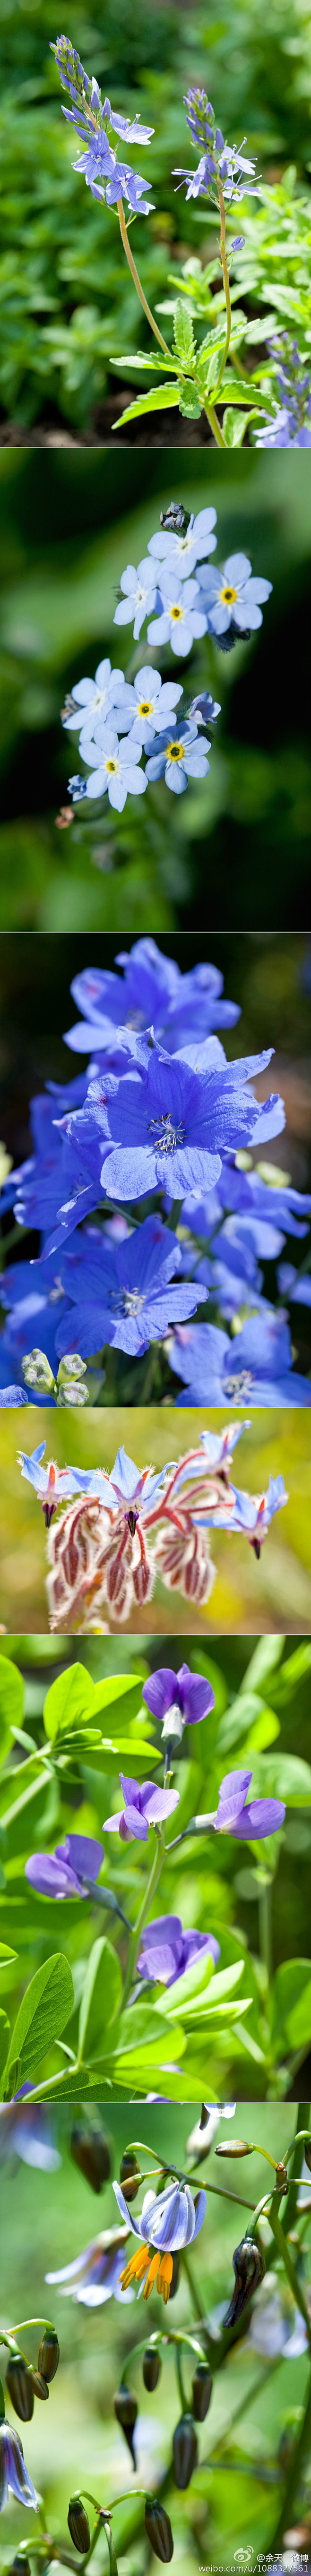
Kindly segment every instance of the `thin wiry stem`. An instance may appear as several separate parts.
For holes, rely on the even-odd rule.
[[[171,353],[154,319],[143,291],[134,259],[130,248],[127,228],[124,215],[122,197],[117,202],[117,209],[123,246],[138,296],[151,328],[167,358],[171,359]]]

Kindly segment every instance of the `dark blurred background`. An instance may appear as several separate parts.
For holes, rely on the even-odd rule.
[[[218,930],[223,919],[231,927],[306,929],[310,920],[310,640],[309,573],[311,526],[311,479],[308,453],[174,455],[162,458],[151,451],[115,453],[110,448],[98,453],[0,455],[0,558],[2,581],[0,668],[2,687],[2,795],[0,924],[3,930],[70,931],[73,919],[77,932],[173,932],[178,928]],[[190,785],[184,798],[169,797],[164,781],[138,803],[129,796],[122,816],[114,817],[106,797],[96,821],[93,807],[77,809],[69,829],[55,830],[56,810],[68,800],[68,775],[78,763],[77,736],[63,736],[59,716],[66,690],[108,650],[114,663],[122,644],[112,622],[120,574],[127,560],[138,562],[172,495],[195,511],[211,501],[217,508],[217,563],[237,546],[249,553],[254,570],[269,577],[274,587],[257,634],[225,656],[207,636],[175,670],[186,691],[208,686],[222,703],[206,782]],[[148,655],[145,631],[135,649],[130,626],[121,631],[124,666],[133,676]],[[161,676],[173,676],[170,647],[161,652]]]

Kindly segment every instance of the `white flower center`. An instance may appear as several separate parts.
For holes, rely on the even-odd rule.
[[[185,1127],[182,1119],[175,1126],[170,1112],[160,1114],[158,1119],[152,1118],[148,1125],[148,1132],[157,1131],[154,1135],[154,1142],[158,1147],[159,1151],[165,1154],[176,1149],[183,1144],[185,1136]],[[162,1134],[157,1133],[160,1127]]]
[[[254,1382],[251,1372],[246,1370],[234,1373],[226,1381],[226,1399],[234,1401],[237,1396],[238,1401],[243,1400],[244,1396],[246,1401],[248,1401],[252,1385]]]

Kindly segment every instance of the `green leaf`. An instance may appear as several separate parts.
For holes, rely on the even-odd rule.
[[[0,1659],[0,1764],[4,1761],[8,1752],[11,1748],[11,1737],[14,1732],[15,1720],[20,1726],[23,1718],[24,1696],[24,1685],[22,1675],[14,1664]]]
[[[82,1718],[85,1726],[88,1717],[94,1714],[94,1686],[85,1666],[78,1662],[59,1675],[49,1688],[44,1705],[44,1723],[45,1733],[53,1743],[59,1733],[69,1733]]]
[[[187,386],[180,387],[180,412],[182,417],[193,419],[199,418],[201,414],[202,405],[195,387],[191,388],[190,384]]]
[[[7,2062],[9,2044],[10,2040],[10,2025],[5,2013],[1,2009],[0,2014],[0,2075],[1,2077]]]
[[[125,1724],[127,1718],[131,1723],[141,1711],[143,1731],[146,1714],[145,1707],[142,1701],[142,1688],[145,1675],[143,1670],[140,1677],[137,1673],[129,1675],[123,1673],[115,1677],[110,1677],[95,1685],[93,1691],[93,1717],[101,1717],[103,1735],[107,1724],[109,1734],[115,1730],[111,1726],[111,1719],[116,1711],[118,1726]]]
[[[219,1752],[227,1752],[247,1734],[251,1726],[256,1723],[263,1711],[265,1704],[255,1692],[240,1692],[226,1712],[220,1724],[217,1748]]]
[[[0,1969],[2,1964],[5,1966],[16,1959],[18,1955],[16,1951],[10,1948],[2,1942],[0,1942]]]
[[[226,409],[223,416],[222,427],[226,445],[234,448],[242,445],[247,430],[250,424],[257,416],[257,409],[253,407],[253,409],[248,411]]]
[[[143,415],[148,414],[154,410],[159,411],[167,409],[172,405],[179,406],[179,386],[173,383],[168,383],[159,389],[155,388],[146,395],[141,397],[129,406],[118,419],[113,428],[118,429],[129,421]]]
[[[287,1702],[311,1670],[311,1644],[306,1641],[300,1644],[283,1664],[272,1692],[277,1706],[281,1706]]]
[[[68,1961],[62,1953],[52,1955],[37,1971],[25,1993],[12,2034],[10,2051],[5,2071],[8,2076],[15,2060],[20,2062],[20,2084],[33,2075],[34,2068],[61,2034],[69,2017],[74,2001],[73,1981]]]
[[[311,1804],[311,1768],[303,1759],[295,1755],[284,1754],[280,1751],[265,1763],[263,1758],[259,1794],[275,1795],[284,1800],[285,1804],[294,1807],[307,1806]],[[252,1786],[252,1795],[257,1797],[257,1767],[256,1769],[256,1787]]]
[[[284,1642],[283,1636],[279,1634],[275,1636],[264,1636],[259,1639],[253,1653],[240,1686],[241,1696],[245,1694],[249,1695],[249,1686],[252,1691],[257,1691],[279,1664],[282,1658]],[[309,1652],[311,1662],[311,1645]]]
[[[162,2002],[161,2008],[169,2020],[173,2012],[183,2015],[186,2010],[187,2019],[203,2007],[204,2013],[214,2013],[240,1982],[244,1969],[244,1959],[240,1957],[237,1961],[218,1973],[212,1973],[212,1961],[206,1963],[201,1980],[197,1972],[198,1966],[197,1961],[174,1983],[174,1987],[168,1988]]]
[[[195,359],[195,345],[191,315],[179,298],[175,307],[174,320],[174,340],[179,359],[186,365]]]
[[[102,2052],[103,2035],[119,2011],[122,1994],[122,1974],[117,1954],[106,1937],[95,1940],[88,1964],[80,2010],[79,2025],[78,2064],[85,2055],[89,2059]]]
[[[114,369],[123,371],[124,367],[129,367],[131,372],[136,369],[150,373],[155,369],[162,372],[170,368],[174,377],[176,373],[176,360],[173,353],[165,352],[162,357],[153,351],[149,358],[145,352],[133,352],[129,355],[122,357],[111,356],[111,363]]]
[[[280,2034],[285,2034],[290,2046],[298,2045],[306,2039],[309,2043],[311,2023],[311,1959],[295,1958],[283,1962],[276,1973],[272,1990],[271,2030],[274,2043]]]

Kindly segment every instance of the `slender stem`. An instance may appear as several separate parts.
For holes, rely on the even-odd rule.
[[[165,1847],[163,1841],[157,1838],[155,1855],[140,1909],[129,1945],[128,1958],[123,1990],[122,2005],[123,2012],[127,2000],[129,1991],[135,1972],[140,1935],[145,1923],[149,1905],[159,1878],[165,1856]]]
[[[309,2450],[311,2433],[311,2378],[308,2382],[307,2396],[303,2418],[293,2456],[291,2461],[281,2509],[277,2525],[271,2541],[271,2548],[273,2552],[282,2544],[284,2533],[290,2522],[292,2507],[295,2501],[300,2478],[300,2473],[305,2452]]]
[[[289,2150],[289,2155],[293,2157],[292,2172],[283,2223],[283,2231],[286,2238],[296,2217],[298,2187],[301,2173],[305,2136],[310,2134],[309,2130],[304,2131],[304,2115],[309,2119],[310,2106],[298,2102],[297,2115],[297,2127],[295,2140]],[[305,2131],[303,2137],[300,2132]]]
[[[213,399],[213,403],[208,403],[205,399],[203,407],[213,435],[217,445],[224,448],[226,444],[220,424],[217,419],[214,408],[215,399],[217,398],[218,386]]]
[[[139,299],[157,341],[167,357],[171,360],[171,353],[155,322],[142,288],[137,270],[129,244],[128,233],[123,210],[122,197],[117,202],[117,209],[123,246]]]
[[[260,1942],[262,1961],[266,1971],[268,1986],[270,1988],[272,1976],[272,1934],[271,1911],[271,1894],[272,1880],[268,1873],[265,1873],[259,1891],[259,1924]]]
[[[196,2315],[204,2331],[205,2331],[205,2324],[199,2298],[197,2292],[196,2285],[193,2279],[192,2270],[189,2260],[188,2254],[184,2252],[183,2259],[184,2270],[187,2278]]]
[[[175,2350],[175,2362],[178,2387],[181,2403],[182,2412],[186,2412],[186,2401],[182,2370],[181,2357],[179,2348],[176,2343]]]
[[[95,1883],[84,1874],[83,1877],[83,1884],[87,1889],[93,1905],[105,1910],[110,1911],[118,1917],[124,1925],[128,1932],[131,1928],[128,1921],[121,1909],[115,1897],[111,1891],[104,1888],[97,1887]]]
[[[277,2249],[283,2261],[296,2306],[300,2309],[306,2328],[309,2347],[311,2352],[311,2323],[309,2313],[299,2279],[292,2260],[289,2248],[280,2219],[278,2211],[272,2197],[269,2217],[269,2223],[273,2232]]]
[[[217,186],[221,219],[221,232],[220,245],[227,318],[227,326],[226,339],[216,388],[214,394],[214,403],[217,399],[228,353],[231,331],[231,312],[229,279],[226,256],[225,243],[225,209],[222,186],[218,175],[217,180]]]

